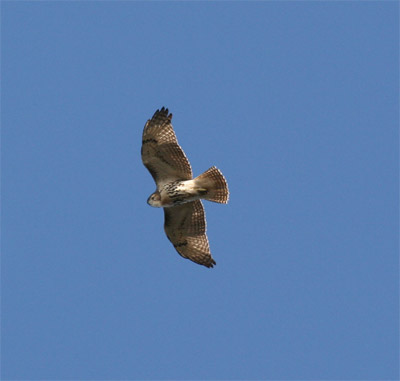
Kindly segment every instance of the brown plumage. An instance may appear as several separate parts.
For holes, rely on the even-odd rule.
[[[191,166],[178,142],[171,123],[172,116],[164,106],[161,110],[157,110],[151,119],[147,121],[143,131],[142,148],[142,160],[156,182],[157,190],[149,197],[148,202],[151,206],[164,208],[165,220],[164,229],[168,238],[181,256],[207,267],[213,267],[215,262],[211,255],[206,230],[206,223],[204,209],[200,198],[219,203],[228,203],[229,193],[227,182],[221,172],[214,166],[197,177],[193,179]]]

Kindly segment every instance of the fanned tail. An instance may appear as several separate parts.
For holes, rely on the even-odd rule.
[[[194,179],[196,186],[201,189],[202,198],[214,202],[226,204],[229,198],[229,193],[228,186],[226,180],[220,170],[213,166],[202,174]]]

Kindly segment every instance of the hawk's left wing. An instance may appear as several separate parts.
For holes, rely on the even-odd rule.
[[[172,116],[164,106],[161,110],[157,110],[151,119],[147,121],[143,131],[141,155],[142,155],[142,160],[154,179],[159,189],[166,183],[178,180],[192,180],[192,170],[189,162],[185,154],[179,145],[171,123]]]
[[[165,221],[164,228],[168,238],[181,256],[199,264],[209,267],[213,267],[216,263],[212,257],[210,251],[208,240],[206,233],[206,223],[204,210],[201,200],[186,203],[172,207],[168,207],[164,208],[165,216]]]

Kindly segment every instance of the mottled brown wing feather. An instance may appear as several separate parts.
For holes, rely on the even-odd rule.
[[[167,236],[177,251],[181,256],[206,267],[213,267],[216,263],[212,257],[210,251],[208,239],[206,233],[206,222],[204,209],[201,200],[187,203],[173,207],[168,208],[164,208],[165,216],[165,221],[164,228]]]
[[[168,113],[168,109],[162,108],[161,110],[157,110],[151,119],[147,121],[143,131],[141,155],[142,155],[142,160],[154,179],[159,189],[166,183],[177,180],[188,180],[192,179],[192,170],[189,162],[185,154],[179,145],[171,123],[172,115]]]

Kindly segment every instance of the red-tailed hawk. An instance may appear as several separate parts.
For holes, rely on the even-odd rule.
[[[204,209],[200,199],[227,204],[229,196],[227,183],[221,172],[214,166],[197,177],[193,179],[191,166],[178,142],[171,123],[172,116],[164,106],[161,110],[157,110],[151,119],[145,124],[143,133],[141,154],[143,162],[156,182],[157,189],[148,199],[148,204],[154,207],[163,207],[165,216],[164,230],[168,238],[181,256],[207,267],[213,267],[216,263],[211,255],[206,230],[206,223]]]

